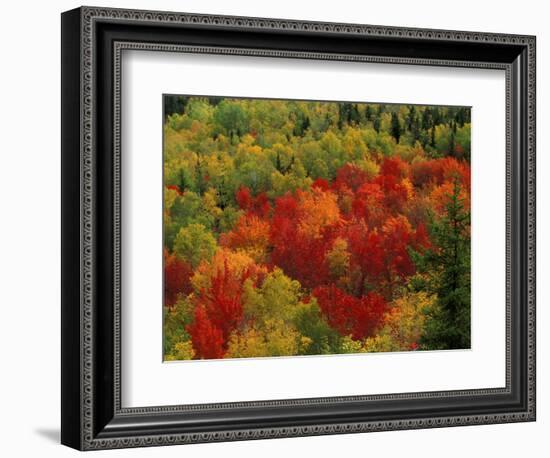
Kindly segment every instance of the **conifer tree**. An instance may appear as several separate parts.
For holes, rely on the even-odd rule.
[[[398,115],[394,112],[392,112],[391,119],[391,134],[395,139],[397,144],[399,142],[401,134],[401,128]]]
[[[425,349],[462,349],[470,347],[470,288],[471,284],[470,263],[470,211],[466,209],[460,195],[461,187],[458,177],[454,181],[453,193],[449,198],[445,214],[438,219],[433,219],[430,226],[430,232],[434,245],[422,253],[413,254],[419,272],[423,274],[426,280],[420,280],[416,287],[421,286],[423,291],[436,295],[438,306],[428,317],[421,343]]]

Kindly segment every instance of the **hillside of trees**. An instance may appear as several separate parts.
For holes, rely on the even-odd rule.
[[[231,358],[470,348],[470,108],[454,107],[165,96],[164,141],[164,360]]]

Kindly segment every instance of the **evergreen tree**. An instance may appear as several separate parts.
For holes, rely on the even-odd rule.
[[[472,111],[468,108],[460,107],[457,111],[455,117],[455,121],[458,125],[459,127],[463,127],[464,125],[465,124],[470,122],[470,111]]]
[[[421,340],[424,349],[459,349],[470,348],[470,290],[471,286],[470,259],[470,213],[460,196],[461,186],[458,178],[455,178],[453,193],[450,197],[447,206],[445,215],[438,219],[431,219],[430,232],[434,246],[421,253],[412,253],[421,279],[415,284],[415,288],[436,295],[438,306],[427,318],[425,330]]]
[[[218,207],[223,211],[228,205],[231,197],[230,196],[230,192],[228,192],[227,186],[226,184],[225,175],[222,175],[218,187],[217,185],[218,199]]]
[[[407,118],[407,129],[410,131],[412,131],[414,123],[415,123],[416,115],[416,109],[414,105],[413,104],[410,108]]]
[[[380,120],[380,116],[378,115],[376,116],[375,117],[373,123],[373,127],[376,132],[379,133],[380,131],[381,124]]]
[[[342,129],[343,125],[349,124],[349,116],[350,104],[348,103],[342,103],[338,105],[338,116],[337,125],[338,129]]]
[[[413,140],[416,141],[420,139],[420,125],[419,121],[418,116],[415,116],[413,120],[411,128],[411,132],[413,137]]]
[[[395,139],[398,144],[400,139],[401,133],[401,128],[398,115],[394,112],[392,112],[391,119],[391,134]]]
[[[201,197],[203,195],[206,189],[206,184],[203,173],[203,169],[202,162],[199,155],[197,155],[197,160],[196,164],[195,169],[196,178],[195,178],[197,190],[198,193]]]
[[[186,187],[186,180],[185,173],[183,168],[182,167],[179,171],[179,181],[178,186],[180,193],[183,193],[185,191]]]
[[[365,112],[365,119],[367,122],[371,120],[372,114],[371,105],[366,105]]]
[[[443,119],[443,118],[440,111],[438,107],[433,107],[432,110],[432,118],[433,124],[434,126],[442,123]]]
[[[424,130],[428,130],[431,126],[432,128],[432,122],[429,111],[427,108],[425,108],[422,113],[422,129]]]
[[[455,133],[452,129],[449,140],[449,155],[454,156],[452,157],[456,156],[456,144]]]
[[[187,97],[179,96],[165,96],[164,101],[164,114],[166,119],[171,115],[175,113],[180,114],[184,112],[186,106],[189,99]]]
[[[277,151],[276,156],[276,169],[281,173],[283,173],[283,169],[281,161],[280,152],[281,151]]]
[[[303,131],[302,127],[303,121],[303,116],[299,113],[294,120],[293,136],[298,137],[303,135]]]
[[[352,103],[351,108],[349,115],[350,122],[353,124],[359,124],[360,120],[361,120],[359,112],[358,105],[357,104],[353,104]]]

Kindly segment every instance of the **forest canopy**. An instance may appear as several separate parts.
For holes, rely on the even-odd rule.
[[[470,348],[470,108],[459,107],[182,96],[164,96],[163,154],[164,174],[164,360],[231,358]]]

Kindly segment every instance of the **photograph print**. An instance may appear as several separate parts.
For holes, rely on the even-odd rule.
[[[470,152],[471,107],[243,98],[184,95],[163,95],[163,262],[164,270],[163,361],[245,358],[469,349],[471,332],[470,223]]]

